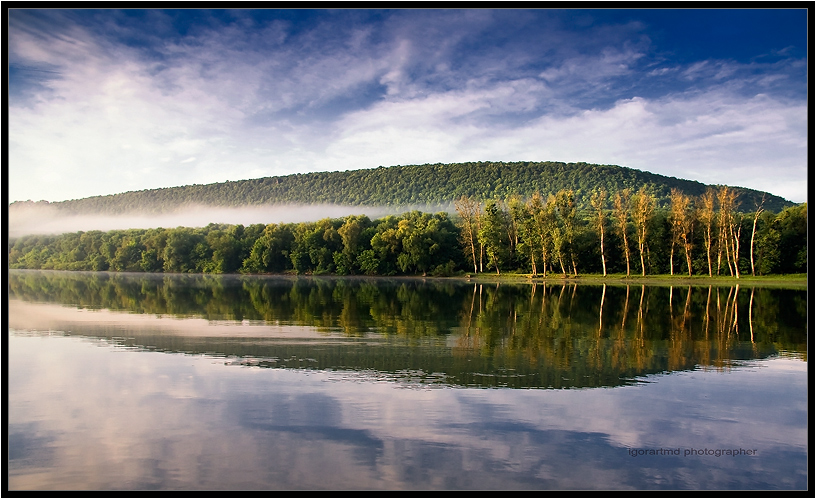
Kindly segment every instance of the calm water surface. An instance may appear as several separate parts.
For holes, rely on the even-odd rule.
[[[11,271],[9,278],[9,486],[11,490],[383,489],[805,489],[807,484],[807,291],[743,287],[681,287],[554,285],[477,285],[461,282],[402,279],[276,278]]]

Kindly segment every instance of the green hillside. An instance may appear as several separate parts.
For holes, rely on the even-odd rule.
[[[320,172],[208,184],[144,190],[105,196],[99,196],[50,204],[72,213],[122,213],[135,210],[156,213],[168,212],[188,204],[202,204],[214,206],[234,206],[293,203],[307,204],[316,203],[398,206],[449,203],[463,195],[486,199],[516,194],[526,197],[538,191],[545,195],[563,189],[574,190],[579,207],[588,205],[589,194],[599,186],[613,193],[626,188],[638,189],[645,184],[650,185],[660,206],[667,206],[670,189],[676,188],[691,196],[700,196],[708,186],[699,182],[670,177],[618,166],[551,162],[479,162],[474,163],[435,164],[383,167],[341,172]],[[775,212],[794,204],[778,196],[743,188],[736,188],[739,194],[738,202],[743,210],[752,210],[756,202],[765,194],[765,209]]]

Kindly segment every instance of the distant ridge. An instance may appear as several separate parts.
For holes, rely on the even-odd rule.
[[[691,196],[702,195],[708,186],[699,182],[651,173],[621,166],[554,162],[470,162],[464,163],[396,166],[346,171],[298,174],[201,185],[197,184],[176,187],[152,189],[52,203],[48,204],[68,213],[120,214],[129,212],[166,213],[188,205],[203,205],[225,207],[270,204],[304,204],[325,203],[349,205],[395,206],[447,204],[464,195],[485,199],[516,194],[525,197],[538,191],[545,195],[563,189],[574,189],[579,207],[587,207],[590,192],[601,187],[612,193],[628,188],[635,190],[646,184],[657,197],[659,206],[667,206],[670,189],[675,188]],[[747,188],[735,187],[741,211],[752,210],[765,194],[764,208],[775,213],[795,204],[781,197]]]

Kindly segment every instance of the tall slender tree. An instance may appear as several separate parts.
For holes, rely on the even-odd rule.
[[[593,219],[595,227],[598,231],[600,239],[600,251],[602,263],[603,275],[607,275],[605,254],[604,249],[604,237],[606,221],[606,215],[605,208],[607,197],[607,192],[603,188],[592,193],[590,200],[590,202],[594,210],[594,215]]]
[[[681,236],[683,242],[684,254],[685,254],[688,268],[688,275],[692,277],[692,258],[693,236],[693,229],[696,216],[696,211],[689,198],[689,206],[683,214]]]
[[[486,253],[488,257],[488,264],[493,266],[498,274],[500,274],[500,268],[506,259],[505,248],[503,242],[506,232],[506,219],[499,203],[494,200],[488,200],[485,204],[483,220],[478,234],[480,242],[484,245]]]
[[[538,228],[533,216],[532,212],[528,209],[528,205],[524,203],[518,198],[511,198],[509,205],[511,217],[515,226],[516,226],[519,239],[517,247],[520,254],[524,254],[530,258],[530,263],[533,277],[537,276],[537,267],[536,256],[538,252],[538,245],[540,238],[538,234]]]
[[[755,276],[754,249],[754,245],[757,223],[761,213],[763,212],[763,205],[765,201],[765,195],[763,194],[761,201],[756,205],[756,209],[754,214],[752,230],[750,248],[750,256],[751,268],[752,276]],[[753,288],[752,290],[752,299],[753,297]]]
[[[721,258],[723,250],[725,251],[726,259],[730,275],[734,276],[734,269],[732,265],[733,223],[733,215],[734,205],[736,198],[736,193],[727,186],[721,186],[717,193],[717,198],[719,206],[718,221],[719,228],[718,243],[718,276],[721,268]]]
[[[542,275],[546,277],[548,262],[552,245],[552,229],[556,222],[550,199],[546,203],[540,194],[537,192],[527,201],[527,208],[533,219],[536,229],[535,233],[538,235],[540,248],[542,259]]]
[[[613,201],[613,215],[615,219],[617,229],[621,237],[626,262],[627,276],[630,276],[630,253],[627,236],[629,212],[628,208],[631,195],[631,192],[628,188],[615,194]]]
[[[573,275],[577,277],[577,269],[574,250],[574,242],[576,215],[576,208],[574,192],[571,190],[560,190],[556,195],[556,203],[563,227],[563,233],[564,239],[567,244],[571,262]]]
[[[558,260],[563,276],[567,275],[563,260],[563,254],[565,239],[565,235],[562,226],[562,220],[558,215],[558,201],[556,196],[550,195],[545,206],[545,211],[551,235],[554,257]]]
[[[631,206],[632,218],[635,225],[642,271],[642,275],[646,276],[645,258],[646,236],[647,238],[648,227],[654,212],[655,202],[654,196],[647,190],[645,185],[631,198]]]
[[[483,208],[481,203],[478,203],[476,208],[475,215],[476,232],[477,236],[477,240],[479,244],[479,272],[484,272],[484,264],[485,248],[483,243],[478,237],[479,232],[482,230],[483,214]]]
[[[478,259],[476,255],[476,246],[478,243],[477,215],[480,210],[480,203],[477,201],[466,196],[462,196],[453,203],[460,220],[460,232],[463,244],[467,247],[466,253],[472,261],[474,269],[474,273],[478,273]]]
[[[742,225],[741,227],[742,214],[737,213],[732,216],[732,222],[730,228],[731,237],[733,241],[732,246],[733,250],[734,270],[735,278],[740,279],[739,260],[740,240]]]
[[[715,216],[714,208],[715,202],[715,194],[713,190],[709,188],[700,198],[699,211],[699,219],[705,228],[704,237],[709,276],[713,276],[711,251],[712,245],[712,227]]]
[[[504,225],[509,245],[509,261],[514,261],[515,256],[519,240],[519,228],[512,214],[512,206],[522,204],[521,199],[517,194],[512,194],[503,201],[499,200],[498,202],[501,212],[505,219]]]
[[[691,198],[675,188],[670,191],[670,210],[669,217],[672,231],[670,258],[670,274],[673,275],[673,258],[675,245],[681,245],[686,249],[686,241],[689,240],[688,233],[688,214],[691,202]]]

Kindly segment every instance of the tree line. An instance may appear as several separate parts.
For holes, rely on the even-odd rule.
[[[600,188],[612,193],[649,184],[658,206],[667,207],[671,190],[675,189],[693,197],[701,196],[708,187],[703,183],[618,166],[580,163],[544,162],[470,162],[447,164],[403,165],[346,171],[309,173],[208,184],[144,190],[48,204],[70,214],[95,213],[112,214],[134,212],[159,213],[171,212],[186,205],[235,206],[296,203],[301,204],[329,203],[346,205],[397,206],[448,204],[463,196],[481,199],[505,198],[514,193],[527,198],[540,191],[544,197],[562,190],[571,190],[580,209],[589,207],[591,193]],[[783,198],[745,188],[733,188],[748,209],[765,195],[765,209],[777,212],[793,204]],[[12,208],[26,203],[12,203]]]
[[[242,273],[355,274],[375,275],[420,274],[451,275],[461,257],[457,241],[458,229],[446,213],[431,214],[413,211],[399,216],[389,216],[373,221],[363,215],[301,223],[237,225],[213,224],[200,228],[166,228],[79,232],[53,236],[25,236],[9,243],[9,268],[186,273]]]
[[[604,188],[591,192],[589,209],[579,210],[573,190],[561,190],[545,198],[537,192],[525,200],[515,195],[483,202],[464,196],[454,203],[460,222],[460,237],[469,266],[476,273],[492,269],[498,274],[504,269],[518,269],[547,277],[547,271],[576,276],[582,273],[606,273],[674,274],[682,271],[688,274],[727,275],[739,278],[741,274],[762,275],[784,273],[802,273],[807,271],[807,205],[803,204],[773,214],[765,209],[763,198],[758,201],[751,212],[737,211],[739,192],[727,186],[708,189],[698,197],[692,197],[677,189],[671,189],[667,207],[661,208],[653,190],[647,184],[637,191],[627,188],[610,195]]]
[[[745,275],[807,273],[807,207],[805,203],[774,214],[760,202],[749,212],[737,211],[737,191],[727,187],[708,190],[696,198],[675,189],[670,192],[668,207],[659,207],[656,194],[647,185],[635,192],[627,188],[612,194],[601,188],[590,194],[590,208],[579,208],[574,191],[563,189],[546,197],[537,192],[525,199],[517,195],[483,200],[463,195],[455,203],[456,216],[413,211],[372,220],[362,214],[303,223],[238,225],[213,224],[200,228],[165,228],[78,232],[59,235],[29,235],[9,241],[9,268],[186,273],[274,273],[360,275],[452,275],[458,272],[517,272],[534,275],[631,274]]]

